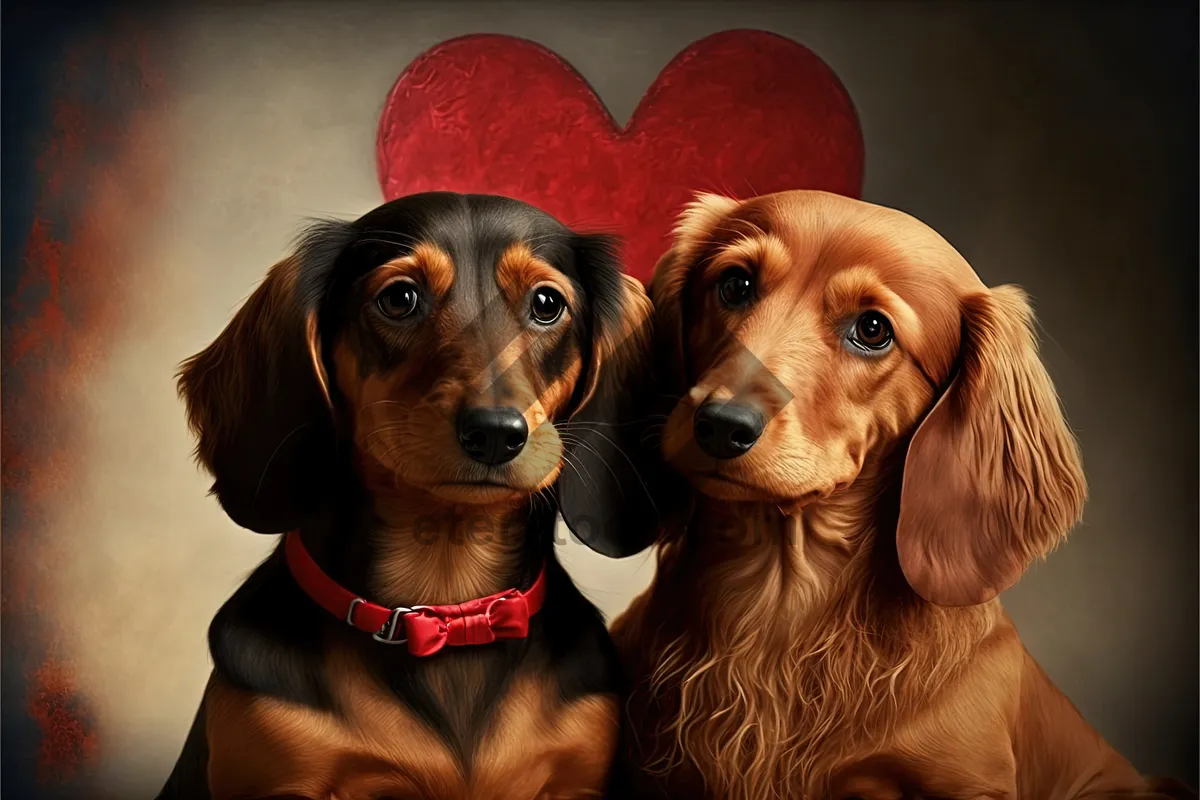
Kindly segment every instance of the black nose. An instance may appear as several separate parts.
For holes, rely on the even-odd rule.
[[[498,465],[510,461],[520,453],[527,441],[528,427],[524,417],[519,411],[510,407],[498,408],[479,407],[466,409],[460,413],[458,420],[458,436],[464,451],[475,460],[488,465]]]
[[[742,455],[751,449],[761,435],[765,425],[764,417],[760,412],[748,406],[734,403],[709,402],[701,406],[694,414],[694,437],[704,452],[717,458],[728,459]]]

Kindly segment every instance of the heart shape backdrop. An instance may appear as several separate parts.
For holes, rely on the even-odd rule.
[[[584,79],[558,55],[533,42],[501,35],[471,35],[443,42],[422,54],[405,69],[390,92],[380,122],[377,144],[378,173],[386,200],[430,189],[508,195],[541,208],[578,230],[614,232],[622,237],[628,271],[645,282],[665,248],[675,217],[696,191],[707,190],[743,197],[790,189],[820,189],[858,198],[864,173],[862,136],[853,104],[834,72],[806,47],[774,34],[750,29],[717,33],[689,45],[660,73],[622,130]]]
[[[172,60],[156,49],[158,30],[131,28],[127,38],[71,36],[31,92],[47,91],[51,122],[35,130],[40,156],[28,162],[30,234],[6,238],[5,262],[24,265],[4,308],[4,618],[4,723],[6,782],[12,796],[39,797],[37,782],[72,796],[95,796],[92,771],[108,744],[100,733],[96,701],[85,693],[59,621],[67,616],[51,577],[77,546],[73,531],[57,527],[59,510],[87,477],[88,463],[82,456],[78,399],[91,390],[96,367],[128,323],[120,297],[143,290],[128,268],[130,248],[167,192],[170,163],[161,144]],[[862,140],[853,107],[835,75],[808,50],[788,40],[762,32],[734,30],[688,46],[658,77],[624,131],[618,127],[585,81],[559,57],[534,43],[503,36],[474,35],[438,44],[405,69],[389,95],[378,134],[378,171],[386,197],[433,189],[510,194],[541,207],[571,224],[625,235],[631,272],[645,279],[663,248],[673,219],[695,189],[721,190],[741,196],[790,188],[822,188],[856,196],[862,180]]]

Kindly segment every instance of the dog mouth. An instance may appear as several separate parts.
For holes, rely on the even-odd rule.
[[[459,487],[474,487],[487,488],[491,487],[515,490],[519,488],[509,485],[511,484],[496,481],[484,480],[479,481],[459,481],[443,482],[438,486]]]
[[[784,493],[722,473],[715,470],[710,470],[690,473],[689,478],[696,490],[705,495],[720,500],[739,502],[771,503],[787,513],[794,513],[811,504],[828,499],[834,493],[846,488],[849,482],[839,482],[832,485]]]
[[[738,479],[720,473],[714,470],[705,472],[695,473],[695,477],[702,479],[739,486],[749,489],[756,489],[757,487]]]
[[[518,486],[505,481],[484,479],[471,481],[445,481],[434,484],[431,488],[455,491],[467,491],[490,492],[501,491],[523,493],[528,493],[528,487]]]
[[[705,494],[722,499],[739,500],[773,501],[779,499],[770,492],[762,487],[714,470],[691,473],[691,480],[698,490]]]
[[[426,490],[435,496],[448,501],[473,505],[500,502],[515,501],[525,497],[530,493],[527,489],[496,481],[453,481],[433,484]]]
[[[527,498],[543,489],[548,481],[542,480],[533,485],[528,484],[527,476],[521,475],[508,476],[499,475],[465,479],[440,480],[427,485],[424,490],[442,499],[470,504],[481,504],[517,501]]]

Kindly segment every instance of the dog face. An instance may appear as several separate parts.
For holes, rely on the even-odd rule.
[[[622,274],[608,239],[574,233],[539,210],[507,198],[433,193],[392,201],[352,223],[319,223],[305,235],[296,253],[276,266],[216,342],[184,365],[180,383],[199,442],[199,458],[217,479],[213,489],[235,521],[257,530],[288,530],[320,501],[333,465],[349,454],[360,478],[372,492],[414,492],[442,503],[479,504],[518,502],[556,482],[567,460],[586,469],[587,453],[570,453],[579,438],[561,435],[557,426],[589,406],[604,406],[604,394],[632,370],[649,305],[640,285]]]
[[[911,441],[905,466],[897,546],[908,581],[926,598],[948,605],[982,602],[1013,582],[1033,557],[1047,551],[1077,518],[1085,492],[1077,451],[1035,347],[1028,303],[1014,286],[988,290],[957,251],[927,226],[899,212],[820,192],[788,192],[743,202],[701,195],[682,216],[673,249],[660,260],[652,288],[663,364],[678,364],[675,380],[680,401],[668,416],[662,442],[664,457],[701,493],[728,500],[770,502],[788,511],[845,492],[889,453]]]
[[[867,456],[912,431],[945,379],[957,344],[956,290],[947,286],[945,273],[953,270],[954,251],[936,249],[935,235],[914,221],[911,230],[880,209],[883,222],[871,222],[869,207],[819,195],[790,194],[738,204],[712,197],[702,199],[685,216],[671,263],[661,265],[654,287],[660,306],[676,303],[687,323],[678,348],[689,377],[681,402],[669,415],[663,447],[669,461],[687,474],[698,490],[718,498],[791,504],[828,496],[854,482]]]
[[[492,201],[432,212],[423,206],[424,218],[416,221],[410,209],[385,207],[359,221],[372,240],[351,246],[339,267],[329,310],[334,383],[344,404],[345,425],[353,437],[364,473],[382,488],[398,484],[417,488],[450,502],[483,503],[522,498],[553,484],[561,470],[563,445],[553,421],[563,421],[584,371],[584,356],[589,347],[589,300],[570,233],[550,218],[518,204]]]

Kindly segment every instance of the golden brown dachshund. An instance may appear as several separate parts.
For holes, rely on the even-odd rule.
[[[1027,654],[996,597],[1061,540],[1079,517],[1087,494],[1078,448],[1038,354],[1029,302],[1016,286],[986,287],[959,253],[934,231],[904,213],[821,192],[794,191],[743,201],[703,194],[682,214],[673,248],[659,261],[652,285],[661,390],[675,398],[660,439],[664,459],[692,487],[689,524],[663,534],[655,582],[611,628],[631,675],[631,796],[688,798],[1010,798],[1155,797],[1156,787],[1102,740]]]
[[[308,232],[293,255],[276,265],[213,344],[184,364],[180,381],[202,464],[215,478],[213,491],[233,521],[255,531],[288,535],[217,613],[208,636],[215,668],[184,750],[161,798],[477,798],[522,800],[600,796],[617,743],[619,680],[616,655],[598,612],[577,590],[553,555],[556,510],[595,547],[617,556],[604,537],[618,526],[608,497],[613,445],[603,432],[608,408],[616,414],[635,376],[651,308],[640,284],[622,274],[610,240],[573,232],[537,209],[503,197],[431,193],[394,200],[353,222],[320,222]],[[644,513],[630,492],[621,512]]]

